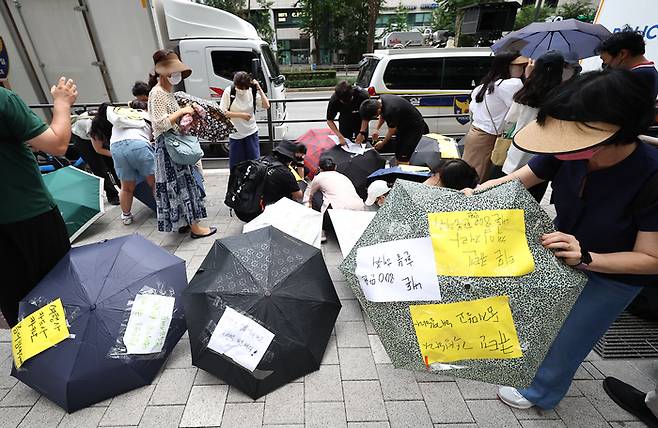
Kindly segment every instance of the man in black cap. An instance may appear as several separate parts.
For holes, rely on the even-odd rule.
[[[297,202],[302,202],[303,195],[295,177],[290,169],[291,164],[294,162],[297,149],[297,144],[287,140],[283,140],[279,144],[273,151],[272,155],[266,156],[265,159],[272,165],[268,170],[265,180],[265,185],[263,195],[263,200],[266,205],[273,204],[285,196]]]
[[[349,139],[353,142],[362,143],[368,135],[368,123],[362,120],[359,113],[359,108],[362,102],[370,98],[367,91],[346,81],[342,81],[337,84],[328,104],[326,117],[328,126],[337,136],[341,145],[346,144],[345,139]],[[334,121],[338,113],[339,126],[337,128]]]
[[[384,139],[375,144],[375,149],[381,151],[390,141],[394,134],[396,139],[395,153],[398,162],[408,163],[411,156],[423,134],[429,133],[429,129],[420,112],[406,99],[396,95],[382,94],[379,100],[370,99],[363,102],[360,107],[360,116],[365,121],[369,121],[378,117],[379,121],[372,135],[373,142],[377,141],[379,129],[386,122],[388,131]]]

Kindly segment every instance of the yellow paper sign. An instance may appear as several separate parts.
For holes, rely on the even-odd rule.
[[[16,367],[19,368],[27,360],[64,340],[69,337],[69,333],[66,322],[65,315],[61,299],[58,298],[40,309],[27,316],[12,329],[12,353]]]
[[[433,246],[438,274],[448,276],[501,277],[526,275],[534,270],[534,261],[529,249],[525,233],[524,211],[520,209],[493,210],[428,213],[429,230]]]
[[[436,362],[442,363],[463,360],[490,359],[509,359],[523,357],[511,312],[508,296],[498,296],[483,299],[445,304],[411,305],[409,307],[420,350],[426,366]]]

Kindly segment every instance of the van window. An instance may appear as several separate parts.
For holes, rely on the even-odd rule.
[[[403,59],[391,60],[388,64],[384,76],[384,83],[387,88],[392,89],[412,89],[416,90],[427,89],[442,89],[441,84],[441,71],[443,62],[443,58],[420,58],[416,59]]]
[[[359,67],[359,73],[357,77],[356,84],[363,88],[369,88],[373,74],[379,62],[379,59],[371,57],[366,57],[361,60]]]
[[[235,73],[241,71],[251,72],[252,63],[252,59],[256,57],[255,53],[250,51],[239,51],[217,50],[211,52],[211,59],[214,73],[218,76],[232,81]]]
[[[211,59],[214,73],[218,76],[228,80],[233,81],[234,74],[239,71],[244,71],[251,74],[252,68],[252,59],[258,58],[257,54],[252,51],[241,51],[217,50],[211,52]],[[258,79],[265,93],[267,93],[268,89],[262,71],[258,77]]]
[[[280,75],[280,70],[277,62],[268,44],[260,45],[267,67],[272,75],[269,77],[275,78]]]
[[[491,55],[486,57],[448,57],[444,58],[441,89],[452,90],[457,90],[472,89],[479,85],[480,80],[487,74],[491,65],[492,59]]]

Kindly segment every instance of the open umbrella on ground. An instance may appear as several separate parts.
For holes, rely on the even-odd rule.
[[[381,179],[391,183],[395,182],[398,179],[402,179],[421,183],[428,179],[431,175],[429,168],[410,165],[398,165],[398,166],[380,169],[374,172],[367,177],[369,183],[375,180]]]
[[[71,337],[27,360],[19,368],[13,367],[12,375],[66,410],[72,412],[152,382],[186,328],[180,295],[187,284],[185,262],[138,235],[134,234],[98,243],[73,248],[54,268],[20,303],[20,316],[25,317],[54,300],[61,299],[64,309]]]
[[[288,198],[283,198],[273,204],[266,206],[264,212],[253,220],[245,224],[243,228],[244,233],[263,228],[268,226],[272,226],[289,235],[317,248],[321,248],[321,235],[323,215],[319,212],[293,201]]]
[[[104,213],[104,206],[102,198],[103,179],[71,166],[68,166],[42,176],[47,187],[59,209],[65,222],[69,236],[71,241],[75,240],[78,236]]]
[[[427,134],[422,136],[411,157],[409,162],[411,165],[426,166],[430,168],[439,163],[442,159],[459,158],[456,142],[453,138],[448,137],[438,134]]]
[[[557,260],[551,251],[541,246],[539,236],[554,230],[551,220],[519,182],[511,182],[468,196],[459,192],[400,180],[395,184],[386,201],[340,267],[378,334],[395,367],[454,376],[525,388],[529,384],[585,283],[585,276]]]
[[[319,165],[320,157],[324,151],[335,146],[336,142],[329,137],[335,135],[331,130],[327,128],[322,129],[311,129],[305,133],[296,140],[297,143],[302,143],[306,146],[307,150],[304,160],[305,165],[309,170],[308,178],[312,179],[316,175],[319,169]]]
[[[347,257],[356,243],[372,220],[377,213],[373,211],[356,211],[340,209],[328,209],[329,214],[341,251],[343,257]]]
[[[610,31],[602,25],[582,22],[575,19],[568,19],[554,22],[534,22],[523,28],[508,34],[491,46],[492,52],[509,51],[518,51],[524,56],[536,59],[548,51],[557,50],[565,54],[570,52],[576,55],[579,60],[597,55],[597,49],[600,43],[611,35]]]
[[[341,306],[320,250],[302,242],[272,227],[268,227],[238,236],[217,240],[186,290],[183,297],[187,318],[193,364],[215,375],[255,399],[289,382],[318,369]]]
[[[324,152],[321,157],[330,157],[335,161],[337,171],[347,176],[353,183],[357,192],[361,198],[365,200],[367,196],[368,176],[375,171],[385,166],[386,160],[374,149],[367,150],[362,154],[356,154],[347,152],[338,146],[334,147]]]

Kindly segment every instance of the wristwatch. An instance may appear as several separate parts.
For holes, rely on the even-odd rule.
[[[359,134],[362,135],[367,138],[368,137],[368,133],[365,131],[359,131]]]
[[[587,252],[585,249],[581,248],[581,258],[579,263],[578,264],[573,266],[575,268],[581,270],[588,270],[589,265],[592,263],[592,259],[591,255],[588,250]]]

